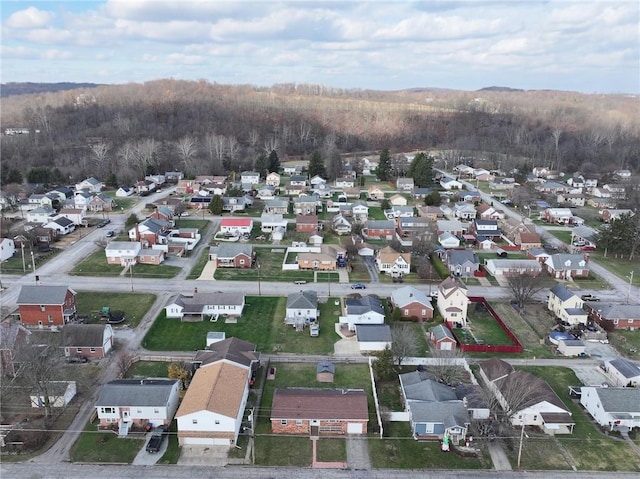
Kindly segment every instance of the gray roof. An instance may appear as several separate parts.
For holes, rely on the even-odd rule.
[[[140,223],[141,226],[146,226],[152,233],[157,233],[164,229],[168,224],[166,221],[153,218],[149,218]]]
[[[597,305],[593,304],[588,304],[591,308],[595,309],[602,318],[607,320],[618,319],[636,319],[640,318],[640,305],[636,304],[606,304],[598,303]]]
[[[542,267],[538,261],[534,259],[490,259],[486,261],[488,263],[490,262],[494,264],[496,268],[504,269],[517,270],[541,270]]]
[[[18,322],[3,321],[0,325],[0,350],[7,349],[14,349],[16,341],[18,337],[18,333],[22,330],[27,337],[32,333]]]
[[[71,291],[74,296],[76,292],[65,286],[42,286],[24,285],[21,289],[16,303],[19,305],[23,304],[26,305],[61,305],[64,303],[67,291]]]
[[[193,361],[200,362],[202,366],[222,360],[228,360],[244,366],[250,366],[253,362],[258,360],[258,355],[255,344],[234,337],[213,343],[204,350],[197,351]]]
[[[111,241],[105,248],[105,250],[113,251],[124,250],[134,250],[141,246],[139,242],[123,241]]]
[[[384,315],[384,309],[379,298],[372,296],[364,296],[361,298],[345,298],[345,305],[347,314],[354,315],[360,315],[372,311]]]
[[[466,401],[466,405],[468,409],[487,409],[488,406],[485,400],[482,387],[476,384],[460,384],[454,388],[458,399]]]
[[[621,413],[640,413],[640,388],[594,388],[597,395],[598,395],[604,411],[612,413],[616,412]]]
[[[293,309],[317,309],[318,305],[318,296],[316,291],[311,290],[307,290],[290,294],[287,299],[287,303],[286,307]]]
[[[385,324],[377,325],[378,324],[370,325],[360,324],[362,325],[356,325],[356,333],[358,342],[381,342],[385,341],[389,343],[392,339],[390,326]]]
[[[105,329],[110,326],[103,324],[68,324],[63,328],[62,337],[62,345],[65,347],[102,347]]]
[[[430,331],[434,334],[436,341],[439,341],[445,338],[448,338],[454,341],[456,340],[452,332],[446,327],[442,324],[432,327]]]
[[[546,264],[552,266],[555,270],[574,269],[589,269],[589,262],[585,260],[584,255],[580,254],[561,254],[553,254],[547,259]],[[579,266],[579,263],[583,261],[585,262],[585,266]]]
[[[109,382],[101,387],[100,393],[96,402],[96,407],[121,406],[157,406],[166,407],[172,390],[178,381],[167,379],[122,379]]]
[[[417,423],[433,423],[444,424],[445,428],[449,428],[457,426],[462,427],[470,423],[468,412],[462,401],[457,401],[437,402],[432,402],[410,401],[408,405],[411,415],[412,422]]]
[[[366,224],[366,228],[371,230],[375,229],[378,230],[391,229],[391,230],[395,229],[395,222],[388,220],[369,220]]]
[[[580,308],[565,308],[566,313],[570,316],[578,316],[587,315],[586,311]]]
[[[477,255],[473,251],[466,249],[462,250],[450,250],[448,253],[448,265],[460,265],[464,264],[468,262],[474,265],[479,263]]]
[[[563,302],[577,295],[561,284],[557,284],[552,289],[551,287],[550,292],[559,298]]]
[[[209,293],[195,293],[191,296],[178,295],[170,304],[174,303],[183,307],[184,313],[191,314],[201,314],[205,306],[210,305],[233,305],[238,306],[243,304],[244,300],[244,292],[229,292],[225,293],[221,292],[211,292]]]
[[[317,363],[317,373],[321,373],[328,372],[334,374],[335,374],[335,365],[329,361],[327,360],[323,360]]]
[[[406,286],[393,291],[391,295],[392,302],[399,307],[403,307],[413,302],[420,302],[432,310],[431,300],[425,293],[412,286]]]
[[[244,254],[251,257],[253,252],[253,248],[251,244],[235,243],[226,243],[222,242],[217,246],[211,246],[209,250],[210,255],[214,254],[221,258],[233,258],[241,254]]]
[[[632,378],[640,376],[640,368],[636,365],[630,361],[624,358],[618,358],[613,360],[609,361],[609,364],[622,374],[626,378]]]
[[[289,200],[287,199],[273,198],[275,199],[269,199],[264,202],[266,208],[267,207],[273,208],[276,207],[287,207],[289,203]]]
[[[598,232],[594,229],[588,226],[578,226],[572,230],[573,235],[584,239],[591,242],[595,242]]]
[[[56,218],[53,222],[63,227],[66,227],[73,224],[73,221],[65,217],[58,217],[60,218]]]
[[[400,375],[401,381],[405,396],[409,400],[432,402],[436,402],[453,401],[458,399],[454,389],[446,385],[430,379],[422,380],[418,371],[413,372]]]

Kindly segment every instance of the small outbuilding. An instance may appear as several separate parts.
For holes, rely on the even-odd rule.
[[[67,406],[76,395],[76,381],[51,381],[47,383],[47,392],[39,391],[34,388],[30,393],[31,408],[44,408],[46,405],[45,397],[48,396],[49,406],[56,408],[62,408]]]
[[[317,369],[316,380],[319,382],[326,382],[330,383],[334,382],[335,369],[335,365],[331,362],[327,360],[322,360],[317,365]]]
[[[584,355],[586,347],[584,341],[575,339],[560,339],[558,342],[558,352],[564,356],[577,356]]]

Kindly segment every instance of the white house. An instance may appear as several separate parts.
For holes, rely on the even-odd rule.
[[[225,233],[234,234],[232,235],[250,234],[253,228],[253,220],[250,218],[222,218],[220,226],[220,232],[224,234]]]
[[[640,368],[634,363],[624,358],[618,358],[605,361],[603,366],[607,376],[614,386],[629,387],[640,387]]]
[[[26,217],[26,221],[30,223],[46,224],[55,216],[55,212],[52,208],[46,207],[38,207],[27,212]]]
[[[249,171],[245,171],[241,173],[241,183],[246,184],[254,185],[259,183],[260,181],[260,174],[257,172]]]
[[[286,228],[288,222],[284,218],[282,214],[276,214],[262,213],[260,221],[261,225],[261,231],[264,233],[270,233],[280,227]]]
[[[278,172],[271,172],[267,174],[266,179],[266,185],[276,187],[276,188],[280,186],[281,178]]]
[[[15,245],[13,239],[7,238],[0,238],[0,262],[3,262],[14,256],[16,250]]]
[[[59,215],[64,217],[72,221],[75,226],[79,226],[84,224],[86,215],[86,209],[82,208],[81,209],[75,208],[63,208],[59,210]]]
[[[72,220],[62,216],[56,216],[58,217],[51,218],[43,227],[54,229],[61,235],[65,235],[70,233],[75,230],[75,225]]]
[[[447,177],[445,177],[440,180],[440,185],[446,190],[453,190],[462,189],[463,185],[462,183],[453,178]]]
[[[581,395],[580,402],[598,424],[612,431],[627,428],[631,430],[635,428],[640,428],[640,388],[618,388],[591,386],[584,386],[580,388]]]
[[[445,232],[438,236],[438,243],[445,248],[458,248],[460,245],[460,239],[449,232]]]
[[[542,270],[541,264],[536,259],[488,259],[485,265],[486,271],[490,274],[495,277],[501,276],[505,277],[514,276],[519,276],[525,274],[532,276],[536,276],[540,274]]]
[[[171,301],[165,308],[166,318],[178,318],[184,321],[194,321],[207,319],[213,322],[217,321],[219,315],[236,316],[241,316],[245,305],[245,297],[243,291],[226,293],[218,292],[205,293],[201,292],[194,292],[193,295],[184,295],[180,294]]]
[[[376,263],[379,272],[389,274],[394,277],[401,277],[410,273],[411,253],[400,253],[394,250],[390,245],[378,251],[376,258]]]
[[[111,241],[105,248],[105,253],[108,264],[118,264],[124,267],[125,266],[137,263],[137,259],[142,250],[142,246],[141,242]]]
[[[383,324],[385,319],[384,308],[379,298],[372,296],[365,296],[360,298],[346,298],[344,301],[344,311],[345,315],[339,318],[339,323],[347,328],[351,331],[355,331],[356,325],[363,324]]]
[[[557,284],[551,289],[548,297],[547,308],[564,323],[574,326],[578,324],[587,324],[588,316],[587,312],[583,308],[583,300],[563,285]]]
[[[123,187],[119,187],[115,194],[116,197],[122,198],[131,196],[136,191],[132,188],[127,186],[121,186]]]
[[[132,427],[142,428],[148,424],[155,426],[170,424],[178,407],[179,399],[180,381],[169,379],[121,379],[108,382],[102,386],[95,407],[101,428],[117,426],[119,436],[126,436]]]
[[[49,407],[58,408],[63,408],[70,404],[71,400],[76,396],[76,381],[49,381],[47,384],[47,388]],[[31,408],[42,408],[46,407],[46,401],[45,396],[35,388],[30,393]]]
[[[442,282],[438,288],[437,308],[446,323],[450,324],[466,326],[467,311],[469,300],[467,296],[467,291],[466,286],[451,276]]]
[[[319,315],[318,304],[318,296],[316,291],[312,290],[306,290],[287,295],[287,299],[286,310],[285,323],[298,327],[310,324],[316,321]]]
[[[102,188],[104,187],[104,184],[100,181],[93,177],[90,177],[86,179],[75,185],[75,190],[80,191],[85,190],[91,193],[100,193]]]

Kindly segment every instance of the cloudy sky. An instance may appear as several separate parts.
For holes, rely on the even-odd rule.
[[[270,85],[277,83],[313,83],[338,87],[392,90],[415,87],[437,87],[470,90],[496,85],[527,89],[555,89],[609,93],[640,93],[640,3],[636,0],[556,0],[538,1],[430,0],[426,1],[390,0],[357,1],[195,0],[18,1],[2,0],[1,81],[49,82],[67,81],[109,83],[138,82],[160,78],[203,79],[220,83]]]

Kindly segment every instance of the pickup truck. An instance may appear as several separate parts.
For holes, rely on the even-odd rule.
[[[157,453],[159,452],[166,434],[166,430],[159,427],[159,430],[152,435],[147,444],[146,449],[147,453]]]
[[[595,302],[600,301],[600,298],[590,294],[585,294],[581,296],[581,299],[584,301],[590,301]]]

